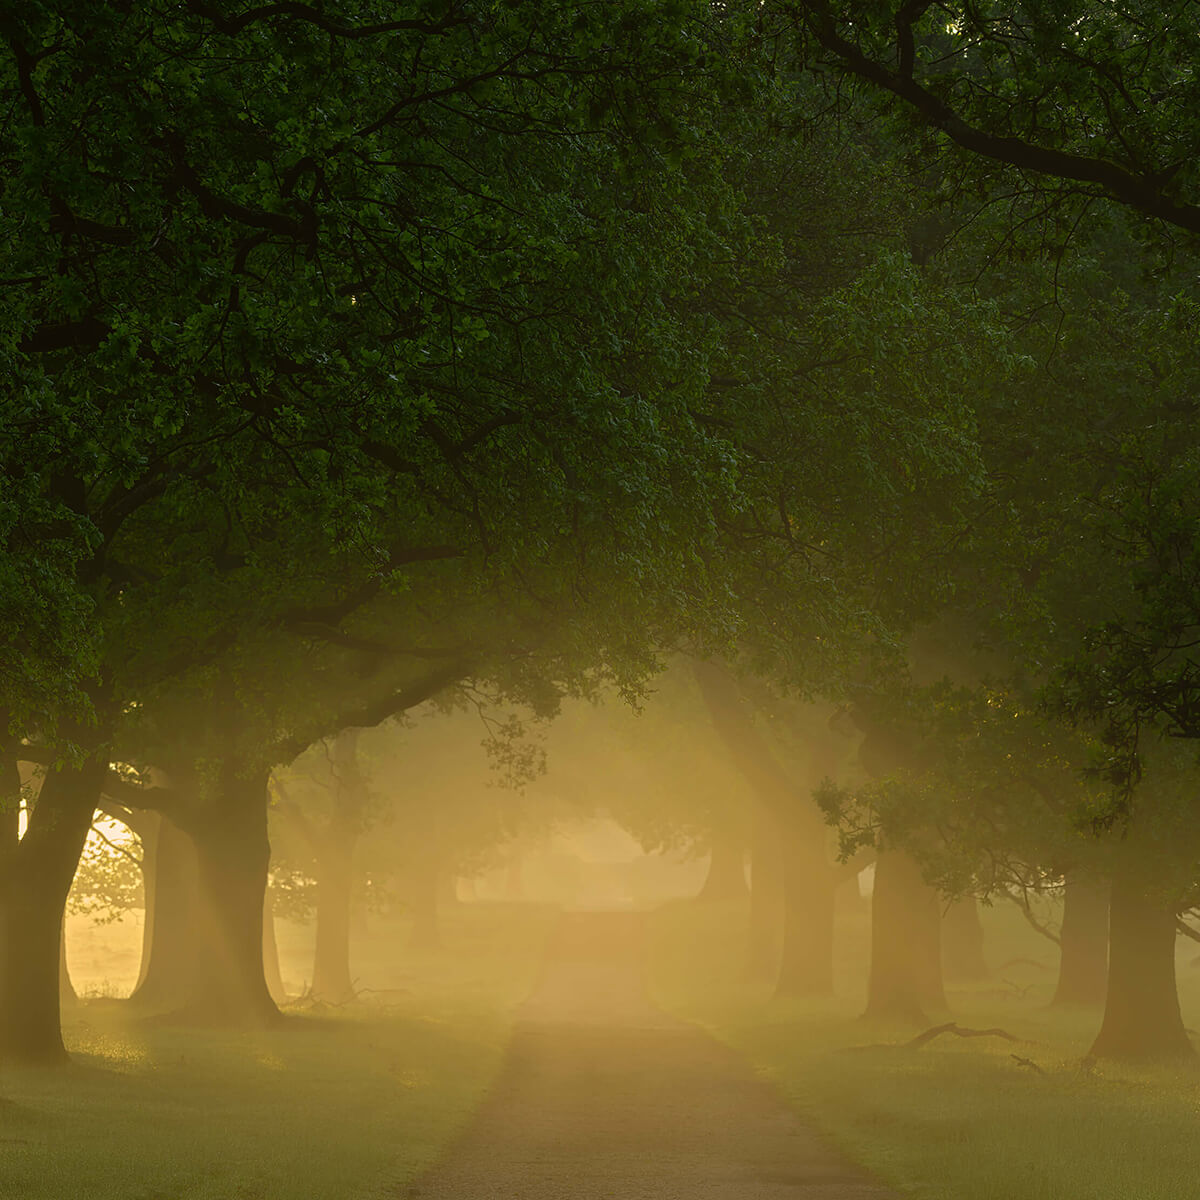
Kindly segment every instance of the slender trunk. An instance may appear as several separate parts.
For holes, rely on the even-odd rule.
[[[270,855],[267,825],[268,771],[248,770],[232,758],[222,764],[216,795],[203,823],[197,825],[193,838],[196,845],[201,906],[196,949],[197,965],[189,1014],[206,1022],[239,1027],[259,1027],[276,1023],[281,1017],[267,987],[263,962],[263,909]]]
[[[166,817],[159,817],[142,835],[145,906],[142,959],[138,982],[130,999],[133,1004],[150,1009],[165,1010],[184,1006],[191,998],[197,969],[198,869],[195,845],[191,837]]]
[[[272,1000],[278,1005],[283,1005],[289,999],[282,980],[277,940],[276,936],[272,889],[268,886],[264,895],[262,949],[265,980]]]
[[[745,871],[745,848],[742,839],[727,829],[715,829],[712,835],[709,867],[705,881],[697,897],[701,901],[723,902],[743,899],[747,894]]]
[[[66,900],[99,797],[108,764],[99,755],[78,766],[63,766],[47,773],[21,842],[10,852],[0,884],[0,1061],[45,1065],[64,1063],[68,1058],[61,1033],[59,982],[62,926]]]
[[[926,1023],[928,1011],[946,1008],[941,971],[941,912],[938,894],[924,882],[917,864],[904,850],[880,851],[876,863],[872,911],[871,955],[866,1017]]]
[[[1061,949],[1058,982],[1052,1004],[1098,1006],[1104,1003],[1108,975],[1109,889],[1108,881],[1067,875],[1061,929]]]
[[[341,732],[332,745],[332,769],[334,780],[334,802],[328,825],[313,844],[317,862],[317,893],[316,938],[312,989],[315,996],[332,1003],[345,1003],[355,996],[350,966],[350,934],[352,915],[353,860],[357,841],[362,831],[366,802],[366,786],[358,759],[358,730],[351,728]]]
[[[984,933],[979,913],[978,901],[972,896],[966,896],[952,902],[942,916],[942,935],[943,965],[947,979],[967,982],[985,980],[991,976],[983,953]]]
[[[755,817],[752,848],[749,926],[749,955],[747,969],[752,978],[777,979],[784,915],[783,864],[777,825],[770,814],[760,805]]]
[[[776,995],[791,997],[828,996],[833,992],[833,935],[836,874],[825,859],[822,844],[814,847],[805,836],[793,834],[788,838],[783,865],[784,914],[779,969],[776,984]]]
[[[1120,872],[1113,878],[1110,903],[1109,966],[1103,1025],[1090,1051],[1091,1057],[1141,1061],[1185,1062],[1196,1058],[1181,1018],[1175,973],[1176,914],[1174,904],[1154,896],[1139,879]]]
[[[341,831],[330,828],[317,855],[317,892],[316,935],[312,991],[315,996],[330,1003],[342,1003],[354,997],[350,968],[351,889],[353,840],[341,835]]]

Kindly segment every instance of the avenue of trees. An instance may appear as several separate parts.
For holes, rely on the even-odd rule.
[[[371,791],[372,755],[403,755],[404,738],[366,733],[431,701],[453,709],[478,697],[549,720],[565,699],[663,689],[707,725],[742,804],[697,787],[691,812],[648,800],[620,817],[643,838],[755,844],[749,960],[793,994],[830,991],[833,893],[868,861],[876,865],[869,1012],[918,1019],[943,1006],[940,940],[946,900],[1065,892],[1061,1000],[1103,1004],[1095,1055],[1183,1060],[1193,1055],[1174,989],[1178,920],[1200,902],[1197,740],[1200,735],[1200,485],[1195,64],[1200,32],[1180,6],[729,3],[641,0],[584,7],[510,3],[112,4],[28,4],[5,25],[2,53],[0,504],[0,1060],[63,1062],[59,1001],[63,908],[96,810],[117,814],[141,837],[148,947],[134,1001],[209,1022],[262,1026],[281,1020],[262,952],[272,834],[320,882],[314,990],[340,1001],[352,991],[346,947],[352,876],[383,837],[420,843],[408,904],[428,912],[439,872],[503,840],[503,806],[413,789],[384,824]],[[539,769],[503,730],[492,750],[521,784]],[[685,769],[667,723],[657,744],[672,771]],[[452,816],[464,840],[438,854],[439,822]]]

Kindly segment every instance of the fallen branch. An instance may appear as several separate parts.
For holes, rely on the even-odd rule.
[[[976,1029],[960,1026],[953,1021],[927,1029],[905,1043],[878,1043],[847,1047],[844,1049],[852,1051],[883,1049],[907,1050],[918,1049],[942,1035],[950,1033],[963,1038],[973,1038],[994,1036],[1017,1044],[1023,1040],[1000,1028]]]
[[[907,1043],[904,1043],[902,1048],[919,1048],[935,1038],[945,1033],[952,1033],[957,1036],[966,1038],[975,1037],[996,1036],[1008,1041],[1017,1042],[1022,1040],[1002,1029],[994,1028],[981,1030],[962,1027],[953,1022],[930,1028]]]

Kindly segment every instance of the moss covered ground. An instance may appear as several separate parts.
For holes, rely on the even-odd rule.
[[[826,1003],[771,999],[765,986],[746,979],[743,908],[681,903],[661,909],[653,918],[655,997],[667,1010],[702,1025],[748,1058],[799,1111],[823,1129],[838,1146],[906,1193],[927,1200],[1193,1200],[1200,1195],[1200,1073],[1145,1071],[1083,1061],[1100,1020],[1097,1011],[1062,1012],[1048,1007],[1054,981],[1055,946],[1028,932],[1015,908],[984,911],[987,949],[995,970],[993,979],[949,992],[950,1018],[974,1028],[1002,1027],[1023,1040],[937,1038],[916,1051],[893,1047],[917,1031],[862,1022],[868,928],[865,912],[842,913],[839,921],[838,1000]],[[1181,995],[1186,1023],[1200,1027],[1200,971],[1194,962],[1196,947],[1187,942],[1180,950]]]
[[[471,1114],[499,1067],[510,1033],[513,1008],[532,988],[552,914],[536,907],[463,906],[446,920],[442,949],[417,952],[407,947],[404,923],[378,926],[359,955],[381,986],[340,1010],[301,1007],[282,1029],[259,1034],[178,1027],[132,1018],[118,1001],[102,998],[78,1006],[67,1017],[66,1036],[75,1064],[63,1070],[0,1072],[0,1196],[5,1200],[345,1200],[386,1195],[435,1159]]]

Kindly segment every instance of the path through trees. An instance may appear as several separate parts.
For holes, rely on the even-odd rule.
[[[549,953],[541,986],[523,1009],[504,1072],[469,1129],[444,1163],[397,1197],[430,1200],[520,1195],[527,1200],[681,1198],[696,1200],[884,1200],[897,1195],[845,1161],[804,1125],[741,1060],[704,1034],[668,1018],[646,1000],[641,974],[642,915],[634,913],[589,912],[565,914]]]

